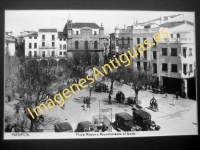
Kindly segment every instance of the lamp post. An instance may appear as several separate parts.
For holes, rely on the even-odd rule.
[[[100,120],[100,99],[99,101],[99,122]]]

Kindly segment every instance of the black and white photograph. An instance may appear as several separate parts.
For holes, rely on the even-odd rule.
[[[8,140],[15,139],[71,139],[133,137],[187,135],[198,135],[197,91],[195,27],[195,12],[183,11],[162,11],[106,10],[55,10],[5,10],[4,61],[4,139]]]

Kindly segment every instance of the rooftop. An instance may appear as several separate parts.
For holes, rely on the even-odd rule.
[[[39,29],[38,32],[57,32],[57,29],[53,28],[54,29]]]
[[[58,32],[58,38],[67,38],[66,34],[63,32]]]
[[[190,25],[194,25],[195,24],[189,21],[187,21],[183,20],[185,21],[180,21],[168,22],[161,24],[160,27],[168,28],[172,28],[183,24],[186,23]]]
[[[87,27],[99,29],[100,27],[95,23],[72,23],[72,28],[78,28]]]

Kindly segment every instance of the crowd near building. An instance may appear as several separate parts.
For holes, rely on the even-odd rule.
[[[183,15],[179,14],[178,15],[166,16],[140,23],[134,18],[133,24],[128,26],[126,25],[121,29],[118,24],[114,29],[114,32],[110,34],[109,38],[104,36],[104,28],[101,22],[101,26],[95,23],[74,23],[69,18],[64,26],[63,31],[57,31],[57,29],[38,29],[38,32],[32,31],[26,31],[22,32],[20,37],[18,37],[18,42],[23,41],[25,46],[25,57],[30,58],[34,58],[38,60],[47,59],[51,58],[57,61],[61,59],[67,59],[70,57],[74,58],[75,62],[79,65],[83,64],[100,66],[104,64],[105,57],[116,55],[117,56],[136,47],[137,44],[143,44],[146,39],[150,42],[155,44],[150,49],[144,44],[147,50],[137,56],[137,58],[131,60],[131,65],[129,66],[135,70],[149,71],[150,69],[153,73],[153,76],[157,77],[158,85],[166,88],[168,92],[173,92],[178,91],[181,96],[195,98],[196,93],[195,76],[195,52],[194,23],[185,20]],[[165,32],[168,32],[168,38],[162,40],[158,43],[153,39],[153,35],[161,30],[163,28],[165,28]],[[8,36],[6,34],[6,44],[9,43]]]

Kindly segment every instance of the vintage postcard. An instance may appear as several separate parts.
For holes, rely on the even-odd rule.
[[[5,16],[4,85],[4,139],[58,139],[103,138],[133,137],[150,136],[193,135],[198,135],[196,77],[195,12],[166,11],[102,10],[5,10]]]

